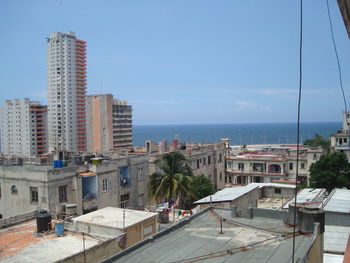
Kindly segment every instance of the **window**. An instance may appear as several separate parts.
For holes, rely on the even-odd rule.
[[[205,167],[206,163],[206,158],[203,158],[203,164]]]
[[[212,164],[211,163],[211,156],[208,156],[208,165]]]
[[[222,172],[220,172],[220,181],[222,181]]]
[[[67,202],[67,185],[62,185],[64,186],[59,186],[59,201],[60,203],[65,202]]]
[[[238,169],[240,170],[244,170],[244,163],[238,163]]]
[[[121,201],[120,206],[122,208],[127,208],[129,204],[129,194],[122,194],[120,197]]]
[[[281,194],[281,188],[275,188],[274,190],[275,194]]]
[[[31,203],[38,203],[39,198],[38,197],[38,188],[36,187],[30,187],[30,197]]]
[[[293,170],[293,163],[289,163],[289,170]]]
[[[301,169],[305,169],[305,163],[301,163]]]
[[[222,154],[219,154],[219,163],[223,162],[222,161]]]
[[[200,167],[200,159],[197,159],[197,169],[201,168]]]
[[[103,188],[103,192],[107,192],[109,189],[109,182],[107,178],[103,179],[103,185],[102,183]]]
[[[17,187],[14,185],[12,185],[11,188],[11,194],[17,194],[18,192]]]

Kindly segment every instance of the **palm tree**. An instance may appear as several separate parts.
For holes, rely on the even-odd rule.
[[[150,197],[154,198],[158,201],[164,200],[168,202],[178,197],[183,199],[188,198],[192,196],[191,190],[190,190],[192,182],[192,170],[187,160],[184,155],[179,152],[171,152],[164,155],[156,161],[160,166],[160,172],[155,172],[150,176],[150,180],[148,184],[148,192]]]

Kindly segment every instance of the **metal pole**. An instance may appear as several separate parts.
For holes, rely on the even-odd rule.
[[[222,225],[222,219],[220,219],[220,230],[221,228],[220,234],[223,234]]]
[[[83,238],[83,244],[84,258],[84,263],[86,263],[86,257],[85,242],[85,237],[84,232],[82,232]]]

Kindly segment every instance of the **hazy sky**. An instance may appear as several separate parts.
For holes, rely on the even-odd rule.
[[[1,90],[0,101],[17,97],[28,97],[46,103],[46,38],[52,32],[75,31],[79,39],[87,40],[88,70],[88,94],[99,93],[111,93],[117,98],[127,100],[133,105],[135,124],[247,123],[252,122],[295,122],[297,112],[299,25],[299,1],[263,0],[183,0],[136,1],[130,0],[119,1],[29,0],[1,0],[0,5],[0,84]],[[326,0],[304,0],[304,74],[302,108],[302,121],[340,121],[343,104],[337,76],[336,64],[327,17]],[[344,84],[348,99],[350,94],[350,42],[335,0],[330,0],[331,13],[343,72]]]

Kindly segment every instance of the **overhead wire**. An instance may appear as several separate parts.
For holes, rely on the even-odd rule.
[[[345,112],[347,112],[347,105],[346,98],[343,85],[342,74],[338,52],[337,47],[335,40],[334,35],[333,25],[330,13],[329,0],[326,0],[327,6],[327,11],[330,29],[331,37],[334,49],[337,65],[338,72],[339,84],[341,89],[344,105]]]
[[[302,84],[303,77],[302,72],[302,65],[303,37],[303,2],[304,1],[300,0],[300,17],[299,40],[299,89],[298,94],[297,117],[297,146],[296,167],[295,190],[294,206],[293,225],[293,231],[292,254],[292,263],[294,263],[295,251],[296,228],[296,219],[297,199],[299,170],[299,166],[300,138],[300,124],[301,106]]]
[[[335,41],[334,34],[333,25],[331,17],[329,4],[329,0],[326,0],[327,6],[327,10],[328,18],[330,29],[331,37],[333,45],[335,55],[337,64],[338,75],[339,81],[339,86],[340,86],[343,99],[345,115],[345,124],[347,128],[348,134],[348,138],[349,150],[350,148],[350,132],[348,120],[347,115],[348,114],[347,103],[344,89],[343,85],[342,72],[339,58],[337,46]]]

